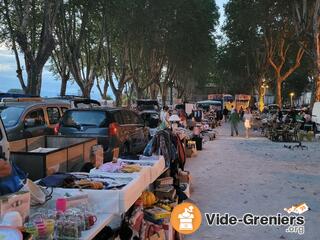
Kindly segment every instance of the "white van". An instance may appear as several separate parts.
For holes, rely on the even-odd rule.
[[[312,121],[316,124],[316,128],[317,132],[320,132],[320,102],[315,102],[312,110]]]
[[[0,158],[7,160],[9,160],[9,143],[8,143],[6,134],[3,123],[1,117],[0,118]]]

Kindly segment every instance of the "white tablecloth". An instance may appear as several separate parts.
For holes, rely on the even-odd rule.
[[[148,181],[149,183],[153,183],[163,172],[163,171],[165,168],[165,161],[163,156],[152,156],[150,157],[143,157],[142,160],[130,160],[126,159],[126,160],[121,159],[121,161],[126,162],[132,162],[136,164],[140,164],[139,163],[143,164],[146,163],[151,165],[149,166],[145,166],[149,173]]]
[[[72,195],[76,195],[83,192],[88,194],[89,198],[89,202],[94,204],[95,207],[100,209],[101,213],[112,214],[121,214],[127,211],[141,195],[143,191],[161,175],[165,167],[165,162],[163,156],[155,156],[157,157],[152,157],[147,160],[136,160],[138,164],[138,162],[152,163],[152,166],[143,167],[140,172],[134,173],[110,173],[95,171],[97,173],[110,177],[129,177],[133,179],[131,182],[121,189],[117,190],[108,190],[74,189],[56,188],[54,191],[56,195],[63,196],[67,193]],[[131,160],[125,160],[128,161],[133,161]]]
[[[81,239],[86,240],[92,240],[104,227],[110,223],[115,215],[119,215],[127,211],[134,203],[148,186],[161,175],[165,167],[165,162],[163,156],[153,156],[151,157],[136,161],[142,163],[150,163],[152,166],[143,167],[141,171],[137,173],[104,173],[105,176],[116,177],[128,177],[133,178],[131,182],[121,189],[117,190],[104,190],[76,189],[54,188],[52,199],[43,206],[41,207],[51,208],[55,208],[55,200],[68,194],[74,196],[85,193],[88,194],[89,205],[94,208],[97,217],[97,221],[91,230],[82,232],[82,236]],[[33,212],[37,211],[34,207]],[[131,159],[126,161],[132,161]]]

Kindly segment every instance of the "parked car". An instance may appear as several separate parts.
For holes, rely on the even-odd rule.
[[[52,101],[48,102],[44,101],[39,101],[37,102],[8,102],[0,104],[0,114],[7,133],[7,137],[9,141],[12,141],[44,135],[53,135],[56,124],[57,124],[65,111],[71,106],[63,102],[55,101],[57,102]]]
[[[66,96],[62,97],[59,97],[47,98],[44,100],[49,102],[52,101],[61,101],[66,103],[70,105],[70,108],[88,108],[97,107],[101,106],[101,103],[99,101],[87,98],[80,97],[74,96]]]
[[[147,99],[141,99],[137,100],[137,107],[138,111],[155,111],[160,112],[160,109],[159,104],[157,100]]]
[[[105,154],[105,161],[111,161],[112,157],[113,149],[118,148],[120,149],[120,154],[136,154],[143,151],[148,141],[149,133],[149,129],[145,125],[141,117],[133,111],[121,108],[93,108],[89,109],[69,109],[64,115],[59,124],[59,135],[69,135],[83,137],[97,137],[99,144],[103,145]]]
[[[138,100],[137,101],[137,108],[139,112],[140,117],[141,116],[145,123],[145,125],[149,127],[150,131],[150,135],[153,136],[157,130],[157,128],[160,123],[160,108],[157,100],[153,100],[142,99]]]
[[[198,101],[196,104],[197,108],[200,108],[206,111],[210,111],[209,110],[211,106],[218,110],[222,110],[222,103],[221,101],[211,100],[206,100],[202,101]]]
[[[17,93],[0,93],[0,102],[3,99],[9,98],[13,99],[11,98],[30,98],[31,96],[29,95]]]
[[[9,159],[9,143],[8,143],[5,130],[1,117],[0,118],[0,158],[3,159]]]

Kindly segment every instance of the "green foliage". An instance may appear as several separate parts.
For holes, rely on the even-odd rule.
[[[209,78],[215,58],[216,47],[214,33],[218,22],[219,14],[214,0],[99,0],[93,1],[81,0],[55,1],[60,4],[57,20],[54,25],[54,50],[48,48],[47,54],[52,55],[52,72],[64,81],[68,81],[70,72],[70,78],[77,82],[84,96],[89,96],[95,80],[105,80],[104,91],[110,85],[120,105],[125,85],[132,82],[136,94],[141,93],[146,94],[150,85],[161,87],[164,95],[167,87],[172,83],[180,89],[180,93],[185,95],[192,90],[195,82],[201,87]],[[19,30],[19,25],[25,15],[29,18],[23,30],[27,43],[24,47],[29,50],[24,52],[27,57],[36,56],[36,52],[41,48],[41,39],[43,32],[43,20],[45,4],[55,0],[31,0],[22,1],[4,0],[8,3],[13,27]],[[1,39],[9,39],[9,31],[5,21],[0,24],[1,34]],[[3,5],[0,5],[0,19],[4,20],[3,9]]]
[[[219,89],[223,89],[224,92],[237,93],[258,93],[260,88],[262,79],[266,79],[270,87],[275,86],[276,75],[270,64],[268,57],[272,54],[273,60],[279,65],[281,60],[279,56],[281,48],[281,39],[285,39],[285,47],[289,46],[285,58],[284,64],[281,70],[282,75],[288,71],[295,62],[297,52],[299,47],[297,39],[295,37],[295,25],[293,17],[292,5],[284,0],[230,0],[225,6],[226,21],[223,28],[227,41],[221,46],[219,46],[216,62],[217,71],[212,81],[216,83]],[[306,64],[302,64],[302,69],[299,74],[305,74],[302,79],[307,79]],[[286,83],[286,89],[291,85],[297,85],[291,76]],[[306,86],[305,81],[301,81],[305,84],[300,84],[301,90]]]

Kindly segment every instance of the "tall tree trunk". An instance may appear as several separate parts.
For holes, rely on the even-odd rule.
[[[316,75],[315,78],[315,92],[314,96],[315,96],[314,98],[316,102],[319,102],[320,100],[320,67],[319,65],[319,70]]]
[[[100,83],[98,78],[97,77],[97,82],[96,86],[97,86],[99,92],[102,99],[107,100],[107,92],[109,85],[107,80],[105,78],[104,81],[103,89],[101,88]]]
[[[65,76],[62,76],[61,80],[60,95],[61,96],[65,96],[66,94],[67,83],[69,79],[69,76],[67,75],[63,75]]]
[[[141,88],[137,86],[135,87],[137,95],[137,99],[141,99],[144,98],[144,89]]]
[[[314,43],[316,51],[315,52],[315,61],[314,59],[316,70],[315,83],[315,101],[320,101],[320,32],[319,30],[314,38]]]
[[[150,98],[153,99],[157,99],[158,93],[159,88],[158,87],[156,84],[152,84],[150,87]]]
[[[162,104],[163,106],[168,104],[166,104],[167,98],[167,94],[164,94],[163,92],[162,97]]]
[[[277,81],[276,94],[276,99],[277,103],[281,109],[282,107],[282,83],[281,79],[277,78],[277,79],[276,83]]]
[[[21,66],[18,52],[16,42],[14,35],[14,29],[13,29],[9,13],[8,1],[4,1],[4,7],[5,11],[4,12],[4,16],[7,22],[8,27],[11,40],[12,44],[12,49],[14,53],[17,67],[16,71],[18,80],[19,80],[21,87],[25,94],[27,90],[27,87],[23,79],[22,70]]]
[[[164,86],[161,93],[162,100],[162,104],[165,105],[166,105],[167,98],[168,88],[167,86]]]
[[[90,98],[91,94],[91,91],[93,86],[94,80],[93,81],[89,80],[90,81],[85,84],[83,92],[82,91],[83,97],[88,98]]]
[[[134,88],[132,84],[129,89],[129,91],[125,91],[128,93],[126,93],[127,97],[127,107],[130,108],[132,104],[132,99]]]
[[[21,14],[16,18],[18,26],[15,32],[16,41],[24,55],[25,59],[27,74],[28,75],[27,94],[34,96],[40,96],[42,76],[43,68],[49,57],[50,57],[55,46],[55,40],[53,36],[53,32],[55,27],[55,23],[60,5],[64,1],[52,0],[43,1],[42,8],[43,14],[43,18],[38,20],[41,22],[41,30],[39,39],[37,39],[37,44],[35,44],[33,37],[37,34],[35,30],[35,25],[30,15],[34,12],[29,10],[33,1],[20,1],[21,6],[17,6],[20,4],[15,4],[16,9],[12,10]],[[28,31],[28,26],[33,26],[30,33]],[[25,8],[21,13],[18,9],[19,7]]]
[[[42,75],[42,68],[40,69],[34,64],[32,65],[31,65],[27,71],[28,79],[28,84],[26,93],[32,96],[40,96],[41,89]]]
[[[109,85],[107,81],[104,82],[103,95],[103,99],[107,100],[105,99],[107,99],[107,92]]]
[[[114,92],[114,93],[116,100],[116,105],[117,107],[121,107],[122,105],[122,91],[118,91]]]

